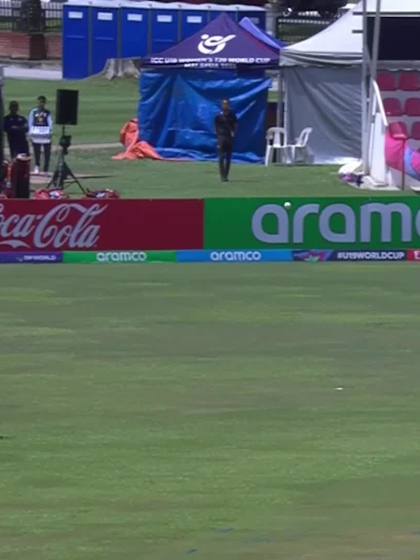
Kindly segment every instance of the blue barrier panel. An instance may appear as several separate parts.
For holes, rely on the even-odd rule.
[[[85,78],[92,74],[91,65],[91,56],[89,44],[90,10],[89,6],[79,6],[65,5],[63,12],[63,77],[66,79],[80,79]]]
[[[152,38],[151,42],[152,44],[151,53],[158,53],[176,44],[179,39],[179,33],[180,27],[178,10],[168,9],[152,9],[152,19],[151,30]]]
[[[29,252],[25,253],[21,252],[20,253],[12,252],[0,252],[0,264],[55,264],[63,262],[63,252]]]
[[[187,10],[183,9],[179,11],[179,16],[181,20],[181,40],[182,40],[192,35],[198,31],[205,26],[208,22],[208,9],[204,8],[201,10]]]
[[[125,58],[131,57],[136,58],[145,56],[150,53],[149,44],[149,26],[150,10],[145,8],[132,8],[122,7],[121,12],[121,56]]]
[[[92,70],[95,75],[103,70],[108,59],[119,57],[118,46],[118,22],[119,12],[118,8],[93,7],[92,16]]]
[[[293,255],[291,250],[274,249],[270,250],[246,250],[182,250],[176,252],[176,260],[180,263],[248,263],[293,262]]]

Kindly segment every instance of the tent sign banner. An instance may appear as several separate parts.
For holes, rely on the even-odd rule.
[[[225,14],[222,14],[209,23],[201,30],[177,44],[142,61],[145,66],[158,67],[172,67],[210,69],[233,69],[241,66],[259,68],[278,68],[280,47],[274,47],[256,38],[253,34],[242,27]]]
[[[258,58],[252,57],[202,57],[192,58],[194,57],[178,58],[152,57],[150,60],[150,64],[157,66],[181,66],[185,68],[211,68],[209,69],[227,68],[231,69],[236,67],[238,65],[260,65],[265,66],[270,65],[271,59],[262,57]]]
[[[360,198],[344,198],[254,199],[209,199],[205,201],[205,249],[238,249],[246,247],[250,250],[257,249],[323,249],[356,251],[361,250],[393,250],[397,247],[402,250],[409,248],[416,249],[420,246],[420,199],[410,199],[375,197],[374,199]]]

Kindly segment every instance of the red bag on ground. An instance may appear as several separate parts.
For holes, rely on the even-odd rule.
[[[118,199],[120,198],[120,194],[116,191],[112,189],[102,189],[104,190],[90,191],[86,191],[86,198],[105,199]]]
[[[62,190],[56,189],[49,190],[44,188],[45,189],[38,189],[35,193],[34,198],[37,200],[55,200],[68,199],[69,195]]]

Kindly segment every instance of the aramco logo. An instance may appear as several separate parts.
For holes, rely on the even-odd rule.
[[[217,54],[223,51],[229,41],[230,41],[237,36],[233,34],[225,36],[211,36],[207,34],[203,34],[201,37],[201,40],[198,45],[198,49],[202,54],[213,55]]]
[[[303,204],[297,207],[293,214],[282,206],[277,204],[268,204],[260,206],[254,213],[252,217],[252,231],[255,238],[263,243],[274,244],[304,243],[308,227],[312,227],[312,236],[319,236],[320,240],[338,244],[359,242],[364,243],[370,243],[374,240],[381,243],[401,242],[406,243],[412,242],[414,237],[420,237],[420,209],[411,209],[408,204],[401,202],[370,202],[355,208],[345,203],[335,203],[322,207],[318,203]],[[267,229],[266,219],[268,215],[274,224],[274,228]],[[337,230],[333,223],[338,216],[342,226]]]

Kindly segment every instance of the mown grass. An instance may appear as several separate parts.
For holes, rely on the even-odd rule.
[[[116,266],[3,267],[0,290],[2,347],[0,413],[0,557],[12,560],[116,560],[180,560],[188,557],[209,560],[276,560],[280,558],[322,560],[415,560],[420,546],[417,491],[419,484],[418,402],[420,393],[417,359],[419,269],[405,265],[296,265],[179,266],[175,265]]]
[[[227,197],[263,197],[267,196],[294,197],[306,196],[313,197],[329,196],[334,197],[362,196],[368,198],[388,194],[355,189],[339,180],[337,166],[271,166],[267,168],[261,165],[233,165],[229,183],[221,183],[219,177],[217,163],[156,162],[148,161],[116,161],[112,158],[120,149],[83,152],[79,150],[71,150],[68,160],[75,173],[101,175],[96,179],[84,179],[83,184],[91,188],[113,187],[120,191],[124,197],[143,198],[180,198]],[[71,192],[76,193],[78,188],[72,187]],[[411,194],[405,191],[402,196]]]

